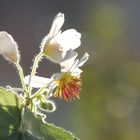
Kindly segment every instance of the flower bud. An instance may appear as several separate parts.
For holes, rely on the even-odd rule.
[[[1,31],[0,34],[0,54],[2,55],[8,60],[14,63],[18,62],[20,57],[19,54],[18,48],[17,44],[11,35],[4,31]]]
[[[55,104],[51,101],[46,100],[48,101],[44,102],[40,102],[40,109],[47,112],[51,112],[55,111],[56,107]]]

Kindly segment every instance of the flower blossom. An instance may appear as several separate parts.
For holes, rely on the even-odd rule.
[[[57,97],[62,98],[67,101],[70,100],[70,101],[76,97],[79,98],[79,94],[81,87],[81,80],[80,75],[82,71],[79,67],[81,67],[88,59],[89,56],[86,52],[84,55],[80,60],[75,58],[78,56],[78,53],[74,51],[71,51],[66,57],[64,61],[60,63],[61,69],[61,75],[60,73],[58,77],[56,77],[57,86],[54,92],[54,97]]]
[[[69,51],[71,49],[73,50],[79,47],[81,43],[81,34],[74,29],[69,29],[63,32],[60,30],[64,22],[64,14],[60,13],[58,13],[55,17],[51,27],[50,31],[47,36],[45,36],[40,46],[42,51],[47,57],[48,58],[53,61],[57,63],[60,63],[65,56],[68,50]]]
[[[18,62],[19,60],[19,55],[17,43],[16,43],[11,35],[4,31],[1,31],[0,34],[0,54],[4,56],[7,60],[9,60],[14,63]]]
[[[60,63],[61,69],[61,73],[53,75],[54,81],[52,85],[54,88],[53,93],[52,93],[54,97],[59,97],[57,98],[63,99],[67,101],[72,101],[70,100],[75,99],[75,97],[79,98],[79,94],[81,87],[81,80],[80,75],[82,71],[79,67],[81,67],[87,61],[89,56],[88,53],[85,53],[83,57],[80,60],[75,58],[78,56],[78,53],[74,51],[69,51],[66,56],[65,59],[61,62]],[[44,81],[46,81],[46,84],[49,80],[50,82],[50,79],[37,76],[35,76],[32,78],[31,85],[33,87],[38,88],[46,85]],[[25,82],[28,83],[29,79],[29,75],[28,77],[25,77]],[[33,80],[37,79],[36,82]],[[42,84],[42,85],[40,84],[41,82]]]

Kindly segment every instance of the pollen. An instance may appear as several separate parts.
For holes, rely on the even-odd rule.
[[[69,73],[63,73],[58,81],[58,85],[54,93],[54,97],[59,97],[60,99],[64,99],[66,101],[71,101],[72,99],[79,98],[79,95],[81,87],[81,79],[79,77],[73,76]]]

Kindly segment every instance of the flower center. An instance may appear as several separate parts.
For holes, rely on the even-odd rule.
[[[69,100],[72,101],[70,100],[75,99],[75,97],[79,98],[79,94],[81,87],[81,79],[78,77],[72,76],[71,73],[63,73],[58,81],[58,85],[54,94],[54,97],[57,97],[62,98],[67,101]]]
[[[46,44],[43,50],[43,53],[51,59],[51,60],[58,61],[58,62],[61,61],[62,57],[62,55],[63,51],[61,50],[60,49],[59,45],[54,43],[52,44]]]

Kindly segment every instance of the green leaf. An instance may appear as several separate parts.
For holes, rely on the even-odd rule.
[[[35,116],[29,109],[25,108],[22,108],[21,110],[21,104],[19,100],[15,94],[11,91],[7,90],[3,88],[0,88],[0,140],[79,140],[73,134],[69,132],[64,130],[63,128],[57,127],[52,124],[48,124],[43,123],[41,118],[39,116]]]
[[[21,114],[20,116],[21,112],[21,105],[19,101],[17,99],[16,95],[10,91],[7,90],[1,87],[0,88],[0,139],[1,139],[14,133],[16,133],[20,126]]]
[[[22,123],[24,124],[23,126],[23,130],[24,130],[30,133],[31,130],[32,135],[37,138],[41,140],[78,140],[78,138],[77,138],[70,132],[64,130],[63,128],[57,127],[56,126],[52,124],[48,124],[48,123],[46,124],[42,123],[42,121],[40,117],[36,117],[30,110],[25,108],[24,110]]]

